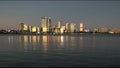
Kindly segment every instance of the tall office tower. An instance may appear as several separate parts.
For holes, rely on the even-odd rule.
[[[25,31],[28,31],[28,27],[25,23],[24,26],[23,30]]]
[[[51,19],[49,18],[47,18],[47,26],[48,30],[47,28],[48,32],[51,32]]]
[[[61,21],[58,21],[58,26],[56,27],[61,28]]]
[[[70,28],[71,32],[75,32],[75,26],[76,24],[71,23]]]
[[[33,26],[35,27],[32,27],[32,32],[35,32],[33,33],[37,32],[37,27]]]
[[[19,26],[19,30],[23,31],[24,29],[24,23],[20,23]]]
[[[49,32],[51,28],[51,19],[50,19],[45,16],[46,17],[42,17],[42,23],[41,21],[42,25],[42,31],[45,32]]]
[[[40,29],[41,28],[37,27],[37,33],[40,33]]]
[[[28,31],[31,32],[32,32],[32,26],[28,26]]]
[[[71,30],[70,29],[69,23],[66,23],[66,28],[67,32]]]
[[[80,23],[80,32],[83,32],[84,28],[84,27],[83,23]]]
[[[61,26],[60,31],[61,35],[63,32],[64,34],[65,26]]]
[[[41,21],[42,20],[41,22],[42,26],[42,30],[43,32],[47,32],[47,17],[42,17]]]

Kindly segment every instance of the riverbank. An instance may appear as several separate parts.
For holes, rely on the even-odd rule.
[[[17,34],[13,33],[4,33],[0,34],[1,35],[54,35],[52,36],[57,35],[120,35],[120,34],[116,34],[104,33],[67,33],[61,34],[49,33],[39,33],[41,34],[33,33],[24,33],[26,34],[20,33],[15,33]]]

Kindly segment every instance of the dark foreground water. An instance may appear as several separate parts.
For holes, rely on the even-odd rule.
[[[54,35],[56,36],[48,35],[0,35],[0,67],[4,66],[7,67],[29,67],[37,67],[41,66],[50,67],[66,67],[64,66],[73,67],[77,67],[86,66],[90,67],[97,66],[101,67],[102,66],[106,66],[113,67],[111,66],[117,67],[115,66],[120,66],[120,35],[116,35],[94,34],[96,35],[90,34],[73,34],[69,35]]]

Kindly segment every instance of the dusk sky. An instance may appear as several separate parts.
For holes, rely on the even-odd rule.
[[[79,23],[82,22],[84,23],[85,27],[85,28],[89,28],[91,29],[97,27],[102,27],[115,28],[119,28],[120,26],[120,1],[0,1],[0,29],[8,29],[13,27],[14,29],[18,28],[18,25],[21,20],[21,18],[23,18],[22,21],[23,20],[25,24],[36,26],[41,26],[41,17],[44,16],[50,17],[52,19],[52,23],[58,24],[57,23],[58,20],[62,20],[63,21],[62,24],[65,25],[65,23],[75,23],[77,27],[79,27]]]

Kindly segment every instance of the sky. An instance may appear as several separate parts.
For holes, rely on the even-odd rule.
[[[101,28],[102,27],[106,27],[111,29],[112,28],[119,28],[120,24],[120,1],[0,1],[0,29],[12,29],[10,28],[18,29],[19,22],[22,21],[26,24],[28,25],[37,26],[41,26],[41,17],[44,16],[50,17],[52,21],[52,24],[57,24],[58,19],[59,20],[62,20],[62,24],[65,25],[65,23],[75,23],[77,28],[79,28],[79,24],[81,21],[84,25],[86,29],[92,29],[97,27]]]

